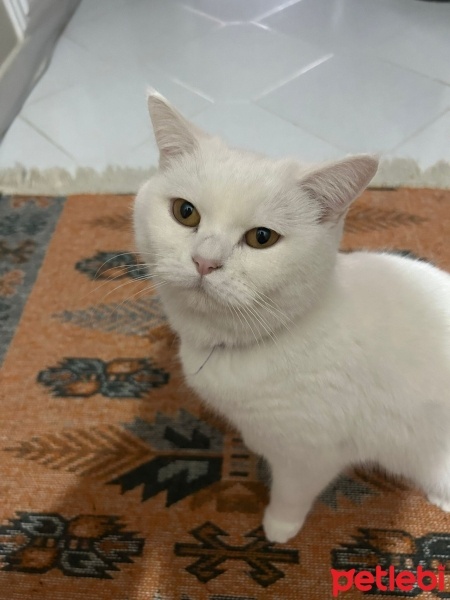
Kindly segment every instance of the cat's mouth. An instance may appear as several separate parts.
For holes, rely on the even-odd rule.
[[[215,294],[210,293],[212,292],[212,288],[211,283],[206,281],[204,277],[199,277],[196,281],[194,285],[194,289],[203,294],[209,297],[210,297]]]
[[[228,304],[221,291],[222,285],[218,284],[218,282],[214,282],[204,276],[197,276],[199,277],[194,277],[181,281],[173,282],[174,285],[180,289],[184,289],[187,293],[191,295],[191,301],[205,301],[223,304]]]
[[[195,290],[202,299],[219,306],[224,307],[230,306],[230,300],[232,304],[240,304],[241,300],[235,290],[235,286],[221,282],[214,281],[203,276],[204,277],[199,277],[195,284]]]
[[[242,304],[248,304],[247,299],[243,295],[237,282],[222,276],[218,278],[213,275],[203,276],[183,273],[180,277],[173,276],[168,279],[167,275],[164,279],[174,291],[178,290],[194,308],[197,302],[206,303],[211,307],[214,305],[218,305],[223,308],[230,305],[239,306]]]

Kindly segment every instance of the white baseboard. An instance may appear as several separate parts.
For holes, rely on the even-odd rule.
[[[155,167],[143,168],[127,168],[116,165],[99,172],[90,168],[79,168],[73,173],[57,168],[43,170],[33,169],[27,169],[22,166],[18,165],[13,168],[0,170],[0,193],[7,194],[40,195],[98,194],[103,193],[119,194],[136,193],[141,185],[156,171]],[[401,187],[450,189],[450,162],[440,162],[425,170],[420,169],[416,162],[410,159],[397,158],[395,159],[382,159],[378,173],[372,181],[369,187]]]

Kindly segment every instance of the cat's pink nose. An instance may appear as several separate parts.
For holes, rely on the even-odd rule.
[[[196,266],[198,273],[202,276],[207,275],[211,273],[222,266],[220,262],[215,260],[208,259],[198,256],[193,256],[192,259]]]

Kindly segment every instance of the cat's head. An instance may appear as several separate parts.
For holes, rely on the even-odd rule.
[[[244,344],[276,332],[317,302],[331,276],[342,231],[344,217],[351,203],[366,187],[376,172],[378,161],[370,156],[356,156],[314,167],[306,167],[294,160],[274,160],[252,153],[231,148],[218,138],[210,136],[191,124],[158,93],[152,92],[149,97],[149,109],[160,154],[160,169],[141,189],[136,199],[134,216],[137,248],[153,274],[173,326],[180,332],[195,335],[206,345],[215,343]]]

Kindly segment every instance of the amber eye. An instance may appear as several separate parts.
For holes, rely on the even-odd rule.
[[[246,243],[253,248],[261,249],[269,247],[273,245],[277,242],[280,237],[278,233],[270,229],[262,227],[258,227],[251,230],[246,233],[245,236]]]
[[[196,227],[199,223],[201,218],[199,213],[193,204],[181,198],[173,199],[172,211],[173,211],[174,218],[182,224],[189,227]]]

